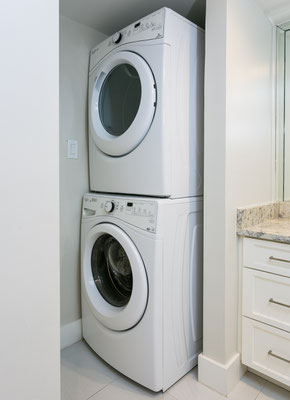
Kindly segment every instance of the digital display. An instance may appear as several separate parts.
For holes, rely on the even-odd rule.
[[[131,202],[127,202],[127,207],[132,207],[133,205],[133,203]]]

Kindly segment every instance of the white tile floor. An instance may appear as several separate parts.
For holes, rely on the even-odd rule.
[[[195,368],[173,386],[165,393],[154,393],[133,382],[117,372],[100,359],[84,342],[79,342],[61,351],[61,358],[62,362],[61,371],[62,395],[61,400],[142,400],[146,399],[179,400],[222,400],[227,398],[197,382],[197,368]],[[248,372],[229,395],[227,399],[236,400],[290,400],[290,392],[273,385],[258,377]]]

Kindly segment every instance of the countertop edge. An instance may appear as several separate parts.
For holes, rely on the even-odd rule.
[[[283,243],[290,244],[290,236],[278,235],[267,233],[260,231],[253,231],[250,229],[238,229],[237,231],[237,235],[247,237],[268,240]]]

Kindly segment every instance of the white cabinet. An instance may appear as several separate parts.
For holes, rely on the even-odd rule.
[[[290,245],[256,239],[243,238],[242,293],[242,362],[253,369],[290,387]]]

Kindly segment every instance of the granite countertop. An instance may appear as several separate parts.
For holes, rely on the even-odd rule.
[[[237,235],[279,242],[290,244],[290,202],[276,202],[253,207],[239,208],[237,214]]]

